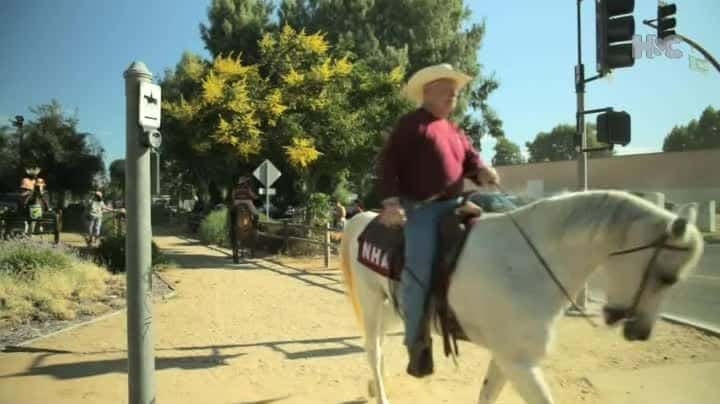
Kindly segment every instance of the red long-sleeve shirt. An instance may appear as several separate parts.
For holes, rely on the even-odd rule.
[[[425,109],[421,108],[403,116],[388,140],[381,155],[379,170],[379,190],[383,198],[396,197],[407,197],[417,200],[423,200],[439,195],[440,199],[458,196],[462,192],[463,178],[475,175],[485,164],[462,130],[448,120],[437,118]]]

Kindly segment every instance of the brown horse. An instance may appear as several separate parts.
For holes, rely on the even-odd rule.
[[[255,242],[257,230],[253,213],[246,204],[234,204],[229,211],[229,222],[230,238],[233,254],[233,261],[238,264],[240,255],[245,256],[243,249],[249,249],[250,257],[254,257]]]

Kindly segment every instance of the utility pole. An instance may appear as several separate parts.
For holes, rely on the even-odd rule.
[[[136,61],[132,63],[124,73],[126,100],[126,155],[125,162],[127,225],[126,250],[127,300],[128,387],[130,404],[152,404],[156,402],[155,391],[153,339],[152,324],[152,287],[151,246],[152,238],[150,200],[150,150],[140,142],[144,133],[139,124],[140,83],[151,83],[152,75],[143,62]]]

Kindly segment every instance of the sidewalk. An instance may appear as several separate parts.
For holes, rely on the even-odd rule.
[[[360,335],[336,270],[322,270],[322,259],[298,265],[291,260],[273,259],[235,265],[223,253],[174,237],[159,237],[155,240],[182,268],[165,272],[164,277],[176,286],[176,296],[153,307],[157,402],[174,404],[255,403],[364,403],[367,398],[366,382],[369,372]],[[649,343],[627,343],[618,336],[618,330],[592,329],[583,319],[568,317],[560,321],[555,347],[543,367],[557,403],[628,404],[654,403],[714,404],[720,396],[720,340],[686,327],[661,322]],[[127,402],[126,343],[125,312],[0,354],[0,404],[98,404]],[[462,343],[458,370],[443,356],[436,338],[436,375],[419,381],[404,375],[405,355],[399,335],[390,335],[384,351],[392,404],[475,403],[489,358],[486,350]],[[510,384],[499,397],[502,404],[523,404]]]

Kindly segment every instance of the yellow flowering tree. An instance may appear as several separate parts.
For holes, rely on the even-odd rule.
[[[408,106],[396,96],[404,75],[404,65],[386,72],[375,71],[346,54],[336,54],[322,33],[309,33],[286,26],[275,32],[266,33],[259,41],[259,61],[252,65],[243,64],[242,54],[219,55],[199,68],[194,61],[183,64],[184,78],[193,83],[190,90],[169,98],[164,107],[169,119],[174,124],[204,132],[206,138],[201,147],[188,147],[197,152],[212,152],[217,161],[236,161],[231,167],[252,168],[265,158],[270,158],[285,174],[283,178],[296,178],[297,188],[286,191],[302,191],[305,195],[318,190],[325,191],[333,186],[342,171],[366,175],[373,170],[370,163],[379,146],[382,132],[390,123],[388,117]]]

